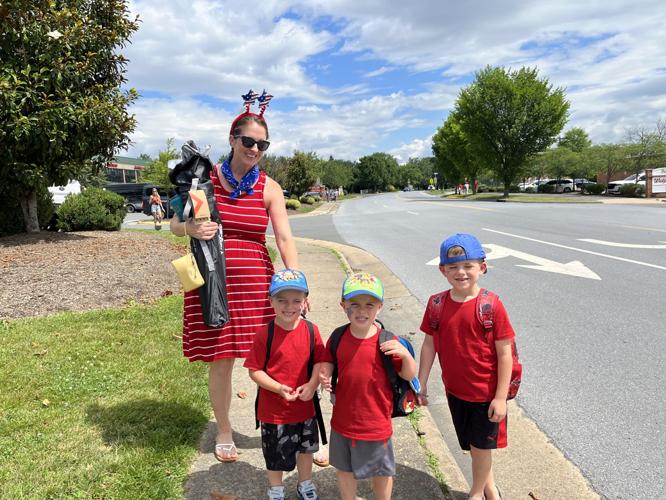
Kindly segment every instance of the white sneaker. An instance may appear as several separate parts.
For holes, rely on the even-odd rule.
[[[284,486],[273,486],[268,489],[268,500],[284,500],[285,498],[285,490]]]
[[[299,483],[297,487],[297,491],[299,496],[299,500],[318,500],[317,490],[312,480],[306,480]]]

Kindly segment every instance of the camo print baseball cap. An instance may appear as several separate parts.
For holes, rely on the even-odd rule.
[[[374,297],[383,302],[384,298],[384,288],[382,282],[375,276],[366,272],[359,272],[351,275],[344,280],[342,288],[342,299],[346,300],[359,295],[369,295]]]

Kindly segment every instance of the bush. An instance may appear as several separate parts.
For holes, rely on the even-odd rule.
[[[301,204],[299,200],[289,198],[291,199],[286,200],[286,208],[296,210],[300,208]]]
[[[19,198],[13,190],[2,195],[2,203],[0,203],[0,236],[21,233],[26,230]],[[39,225],[40,229],[46,229],[54,215],[55,209],[52,201],[52,197],[47,188],[45,187],[37,189],[37,205]]]
[[[389,184],[386,189],[388,193],[389,192],[393,192],[397,191],[397,188],[394,186]]]
[[[126,214],[125,199],[118,194],[97,188],[89,188],[79,194],[69,195],[58,210],[58,228],[64,231],[93,230],[119,230]]]
[[[321,196],[315,195],[313,196],[312,197],[315,203],[316,202],[320,202],[321,200]]]
[[[538,186],[537,192],[542,193],[554,193],[555,191],[555,185],[553,184],[542,184]]]
[[[520,189],[518,185],[510,185],[509,190],[510,193],[516,193],[520,192]]]
[[[620,187],[619,191],[621,196],[628,197],[641,197],[644,193],[644,186],[637,184],[625,184]]]
[[[313,196],[307,195],[303,195],[305,196],[301,196],[300,201],[302,203],[310,205],[314,204],[315,201]]]
[[[585,194],[600,195],[606,189],[604,185],[596,183],[594,184],[587,184],[583,186],[582,192]]]
[[[523,191],[526,193],[536,193],[536,189],[533,187],[528,187]]]

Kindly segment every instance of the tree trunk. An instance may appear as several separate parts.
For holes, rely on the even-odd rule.
[[[21,207],[23,214],[26,232],[31,233],[36,233],[40,232],[37,208],[37,198],[36,191],[32,190],[24,195],[20,200]]]

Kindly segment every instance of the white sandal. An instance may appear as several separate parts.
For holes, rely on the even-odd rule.
[[[234,442],[230,443],[216,443],[214,453],[215,457],[218,461],[227,463],[234,462],[238,460],[238,452]]]

